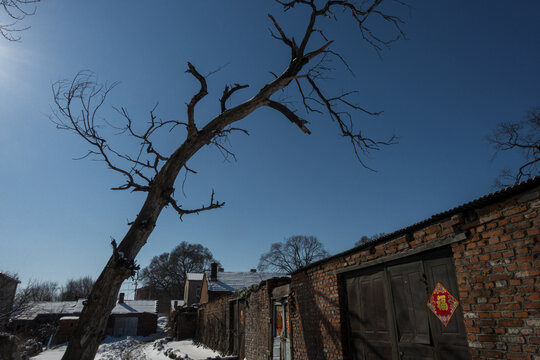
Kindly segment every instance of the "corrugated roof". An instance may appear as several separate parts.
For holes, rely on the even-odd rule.
[[[503,189],[486,195],[446,211],[433,215],[429,218],[393,232],[371,241],[337,254],[331,256],[313,263],[303,268],[296,270],[293,274],[303,271],[333,259],[347,255],[358,251],[358,250],[391,240],[391,239],[419,229],[428,226],[428,225],[468,210],[476,209],[504,200],[513,196],[535,188],[540,186],[540,175],[536,177],[515,185]]]
[[[280,278],[289,276],[277,273],[268,273],[246,272],[217,272],[217,280],[210,280],[210,272],[206,273],[209,291],[218,292],[230,292],[246,288],[252,285],[257,285],[263,281],[275,278]]]
[[[187,273],[187,280],[198,281],[204,280],[203,279],[204,273]]]

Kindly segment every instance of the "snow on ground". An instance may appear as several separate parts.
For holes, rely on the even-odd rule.
[[[222,359],[218,353],[205,347],[195,345],[191,339],[179,341],[169,341],[164,338],[166,333],[167,317],[160,317],[158,320],[158,326],[157,333],[146,337],[133,337],[129,336],[120,338],[106,337],[101,344],[96,355],[95,360],[118,360],[122,359],[131,360],[161,360],[170,359],[195,360]],[[50,349],[30,359],[34,360],[60,360],[66,349],[66,345],[62,345],[52,349]]]
[[[160,339],[153,342],[142,342],[140,338],[126,337],[128,338],[109,338],[108,336],[100,346],[96,356],[94,360],[117,360],[121,359],[140,360],[162,360],[174,358],[178,359],[189,360],[224,359],[216,352],[210,349],[200,346],[195,345],[192,340],[168,341],[164,339]],[[66,346],[64,345],[53,349],[48,350],[30,359],[35,360],[60,360],[66,350]]]
[[[223,359],[219,353],[204,347],[195,345],[191,339],[178,341],[172,341],[168,342],[164,339],[160,339],[151,344],[147,344],[142,349],[143,354],[146,355],[146,359],[157,360],[161,360],[173,358],[179,359],[194,360],[219,359]]]

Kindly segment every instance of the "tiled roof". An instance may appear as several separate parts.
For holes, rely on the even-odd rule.
[[[217,280],[210,280],[210,272],[206,272],[206,276],[208,284],[208,290],[215,292],[230,292],[242,289],[252,285],[256,285],[266,280],[288,276],[283,274],[275,273],[240,272],[217,272]]]
[[[503,189],[486,195],[446,211],[433,215],[429,218],[393,232],[358,246],[337,254],[331,256],[313,263],[303,268],[296,270],[293,274],[303,271],[323,263],[332,259],[344,256],[370,246],[388,241],[396,237],[427,226],[428,225],[468,210],[477,209],[497,202],[540,186],[540,175],[536,177],[515,185]]]
[[[199,281],[203,280],[204,273],[187,273],[187,280],[194,281]]]

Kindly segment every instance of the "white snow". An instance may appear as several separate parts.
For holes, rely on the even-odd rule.
[[[167,342],[162,339],[156,341],[152,344],[145,345],[142,349],[143,354],[146,355],[146,359],[157,360],[161,360],[170,359],[169,354],[174,353],[177,359],[195,360],[218,359],[222,359],[219,353],[204,347],[195,345],[192,340],[184,340]]]
[[[174,358],[185,360],[194,360],[223,359],[218,353],[210,349],[200,346],[195,345],[191,339],[178,341],[169,341],[164,338],[167,321],[167,317],[160,317],[158,320],[158,333],[145,337],[131,337],[129,336],[120,338],[106,337],[101,344],[96,355],[95,360],[116,360],[126,358],[134,360],[162,360]],[[60,360],[66,349],[67,345],[62,345],[48,350],[30,359],[34,360]]]
[[[96,355],[95,360],[115,360],[123,358],[129,354],[129,359],[144,360],[161,360],[170,359],[169,354],[174,353],[177,359],[188,360],[222,359],[219,353],[204,347],[195,345],[192,340],[172,341],[168,342],[164,339],[160,339],[153,342],[142,342],[140,338],[129,337],[119,338],[115,338],[107,337],[100,346]],[[52,349],[48,350],[30,359],[34,360],[60,360],[66,349],[65,345]]]

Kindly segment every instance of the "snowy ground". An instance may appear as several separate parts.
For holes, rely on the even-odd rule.
[[[96,355],[95,360],[154,360],[177,359],[193,360],[222,359],[218,353],[212,350],[202,347],[196,346],[192,340],[172,341],[168,341],[164,339],[164,329],[166,325],[166,319],[159,318],[158,323],[158,333],[149,337],[128,337],[118,338],[106,337],[100,346]],[[63,345],[54,349],[50,349],[30,359],[34,360],[60,360],[67,346]]]
[[[129,337],[127,338],[120,338],[113,342],[103,343],[100,347],[94,360],[117,360],[121,359],[130,360],[160,360],[171,359],[170,353],[173,353],[176,359],[195,360],[218,359],[222,359],[218,353],[206,348],[196,346],[191,340],[173,341],[167,342],[162,339],[154,342],[142,342],[136,338]],[[48,350],[30,359],[35,360],[60,360],[65,351],[66,346],[61,346],[57,348]]]

